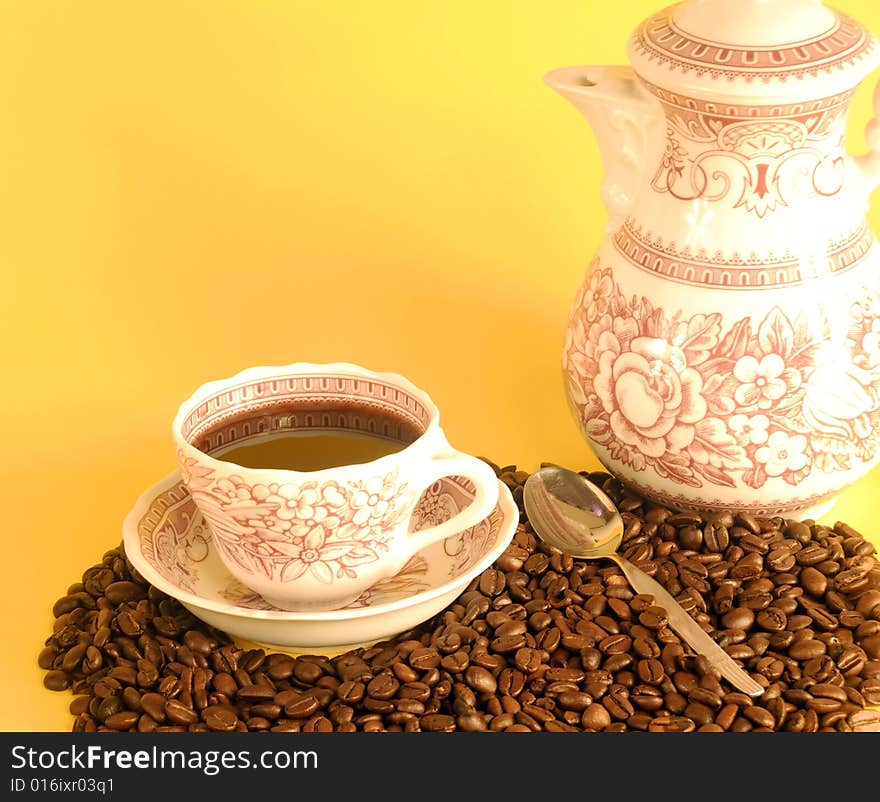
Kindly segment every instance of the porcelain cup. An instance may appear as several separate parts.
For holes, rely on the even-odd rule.
[[[206,383],[181,405],[171,427],[184,482],[208,525],[222,560],[233,575],[275,607],[288,610],[331,610],[347,605],[375,583],[397,573],[415,552],[477,524],[492,512],[498,500],[498,480],[487,462],[452,449],[439,425],[439,411],[428,395],[401,375],[373,372],[353,364],[299,364],[251,368],[227,379]],[[222,459],[224,453],[236,447],[278,437],[335,433],[385,439],[401,448],[372,461],[311,471],[247,467]],[[422,493],[445,476],[463,476],[475,485],[474,502],[444,522],[409,532],[410,518]]]

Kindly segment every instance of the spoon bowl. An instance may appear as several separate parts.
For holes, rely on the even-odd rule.
[[[576,558],[587,559],[610,559],[616,563],[637,593],[652,595],[658,605],[665,609],[669,625],[700,654],[704,654],[718,671],[736,687],[753,697],[763,695],[764,687],[750,676],[722,649],[658,582],[618,553],[624,530],[622,518],[613,501],[593,483],[578,473],[555,466],[548,466],[531,475],[523,487],[523,502],[527,516],[537,536],[545,542]]]
[[[593,483],[575,472],[549,465],[534,474],[525,483],[523,500],[529,520],[541,539],[576,557],[590,559],[609,557],[616,553],[622,541],[624,527],[622,519],[613,501]]]

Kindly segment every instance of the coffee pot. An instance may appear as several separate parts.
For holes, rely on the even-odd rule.
[[[606,234],[571,308],[563,356],[567,399],[582,432],[598,459],[627,485],[655,501],[677,508],[704,511],[722,508],[798,518],[822,515],[840,491],[875,466],[880,452],[880,250],[865,217],[870,194],[880,181],[880,123],[874,118],[866,130],[869,152],[853,158],[845,147],[846,112],[857,88],[880,63],[880,45],[863,25],[817,0],[687,0],[657,12],[638,26],[627,43],[630,66],[570,67],[551,71],[544,80],[586,116],[599,143],[604,167],[601,195],[608,212]],[[874,97],[874,114],[880,117],[880,90]]]

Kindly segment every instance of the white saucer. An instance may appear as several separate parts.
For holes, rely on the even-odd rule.
[[[507,487],[499,481],[499,500],[495,510],[481,523],[417,553],[397,575],[376,584],[345,609],[316,612],[293,612],[276,609],[229,574],[213,546],[210,530],[192,500],[177,471],[143,493],[123,522],[124,549],[132,564],[146,580],[181,603],[200,619],[232,636],[271,648],[296,652],[333,654],[392,637],[425,621],[449,605],[475,577],[492,564],[510,543],[519,521],[519,511]],[[422,495],[413,517],[413,529],[441,522],[467,505],[473,497],[471,482],[458,476],[440,479]]]

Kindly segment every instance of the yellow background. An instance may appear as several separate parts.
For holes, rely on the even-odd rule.
[[[0,674],[7,692],[0,710],[0,729],[69,729],[68,695],[45,692],[34,659],[51,627],[51,604],[120,537],[120,522],[139,493],[175,467],[169,427],[177,406],[197,385],[254,364],[343,360],[405,374],[435,397],[449,438],[459,448],[532,470],[544,459],[579,467],[594,464],[566,409],[559,368],[567,308],[602,233],[599,156],[587,124],[541,81],[556,66],[623,62],[627,34],[659,4],[649,1],[422,0],[123,2],[0,1],[0,336],[3,346],[2,553]],[[845,494],[832,515],[872,533],[880,471]],[[880,6],[873,0],[840,0],[837,5],[880,33]],[[864,86],[852,113],[853,149],[862,150],[871,92]]]

